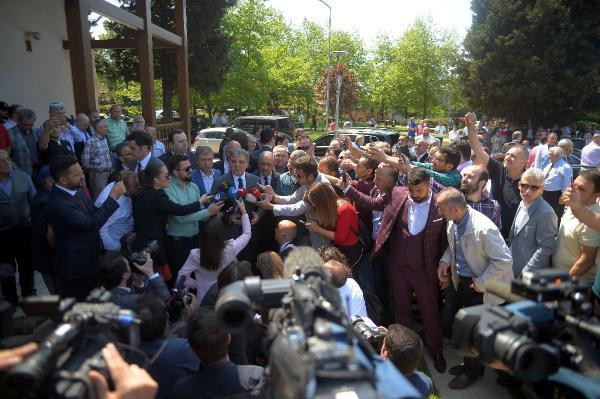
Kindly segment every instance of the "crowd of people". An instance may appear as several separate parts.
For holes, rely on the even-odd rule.
[[[18,268],[21,296],[35,295],[34,271],[40,272],[50,292],[83,300],[98,285],[110,290],[117,305],[136,310],[142,321],[142,350],[155,360],[148,372],[158,383],[158,397],[212,397],[262,389],[265,358],[256,336],[230,334],[217,323],[213,308],[220,289],[234,281],[253,275],[275,279],[290,278],[294,270],[287,264],[296,247],[307,246],[317,251],[333,286],[337,288],[348,316],[367,316],[388,330],[382,351],[425,396],[431,391],[431,380],[416,371],[423,345],[413,330],[414,301],[424,328],[424,343],[438,373],[445,373],[444,338],[451,339],[453,318],[460,308],[486,303],[499,304],[503,300],[486,291],[486,282],[508,282],[538,268],[556,267],[594,286],[592,299],[597,306],[600,295],[600,132],[586,137],[579,166],[572,163],[573,141],[563,132],[539,132],[533,149],[526,144],[520,131],[512,133],[510,142],[494,140],[498,134],[478,127],[474,114],[467,114],[463,131],[436,128],[434,135],[426,124],[408,123],[408,134],[401,134],[396,144],[381,141],[365,145],[364,138],[342,135],[332,140],[324,158],[314,156],[315,145],[301,127],[291,139],[266,128],[249,134],[228,130],[216,160],[211,148],[201,146],[192,151],[185,131],[172,130],[164,144],[157,137],[157,130],[138,117],[130,127],[123,120],[120,105],[113,106],[106,120],[95,110],[68,118],[63,103],[50,103],[48,117],[39,124],[33,110],[1,102],[0,107],[0,234],[3,245],[2,260]],[[168,291],[181,278],[194,293],[192,303],[186,305],[187,327],[180,338],[166,340]],[[482,375],[486,366],[475,358],[465,358],[463,363],[450,368],[452,389],[465,389]],[[2,296],[15,307],[19,303],[15,277],[2,278]],[[131,254],[142,251],[142,261]]]

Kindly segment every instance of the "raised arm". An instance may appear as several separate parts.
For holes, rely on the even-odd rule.
[[[474,164],[480,165],[486,169],[488,164],[490,156],[486,153],[477,136],[476,122],[476,118],[474,113],[467,113],[465,116],[465,122],[468,132],[468,136],[470,145],[472,150],[476,157],[475,156]]]

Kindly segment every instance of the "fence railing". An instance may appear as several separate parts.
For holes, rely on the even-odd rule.
[[[157,124],[156,129],[157,127],[157,139],[161,140],[165,145],[167,144],[168,140],[168,136],[171,131],[178,129],[183,129],[183,125],[182,122],[171,122],[167,123],[163,123]]]

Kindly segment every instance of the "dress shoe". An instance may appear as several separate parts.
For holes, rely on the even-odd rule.
[[[440,373],[444,373],[446,370],[447,365],[444,357],[443,354],[439,354],[441,355],[434,356],[433,359],[435,369]]]
[[[477,381],[477,378],[473,378],[469,377],[466,373],[463,372],[450,381],[448,385],[450,389],[459,390],[464,389],[471,385],[476,381]]]
[[[458,365],[457,365],[450,368],[449,371],[450,374],[456,376],[464,372],[464,365],[462,364]]]

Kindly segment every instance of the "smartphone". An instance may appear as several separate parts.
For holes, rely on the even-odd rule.
[[[67,119],[66,115],[64,115],[59,118],[59,120],[61,125],[66,125],[67,123]]]

